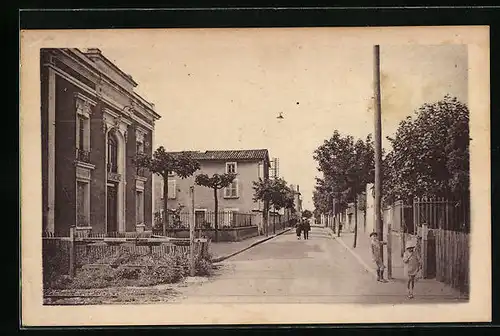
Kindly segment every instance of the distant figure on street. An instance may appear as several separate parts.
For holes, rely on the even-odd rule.
[[[382,282],[387,282],[384,278],[384,274],[383,276],[385,266],[384,265],[382,257],[382,249],[383,245],[386,245],[387,243],[379,240],[378,238],[378,234],[376,232],[372,232],[369,236],[371,240],[371,248],[372,258],[376,266],[377,274],[377,281]]]
[[[311,228],[310,224],[310,220],[306,218],[304,218],[303,221],[303,225],[304,239],[308,239],[309,235],[309,232]]]
[[[416,247],[416,243],[413,239],[407,243],[406,249],[404,253],[403,260],[405,272],[408,278],[407,289],[408,287],[408,298],[413,298],[414,285],[416,277],[421,268],[421,262],[420,257],[418,251],[414,248]]]
[[[297,238],[299,241],[301,237],[302,227],[302,223],[299,219],[296,223],[295,228],[296,226],[296,232]]]

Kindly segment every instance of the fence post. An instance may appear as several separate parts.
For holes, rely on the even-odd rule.
[[[70,227],[70,235],[69,256],[69,273],[70,277],[74,277],[76,273],[76,259],[75,238],[75,227]]]
[[[422,227],[422,272],[422,276],[423,278],[427,278],[427,273],[428,259],[427,261],[428,255],[427,251],[428,245],[427,247],[428,242],[427,238],[428,232],[428,224],[423,222]]]

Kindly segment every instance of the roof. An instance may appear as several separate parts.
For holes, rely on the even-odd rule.
[[[226,160],[224,161],[233,160],[237,161],[240,160],[263,160],[268,159],[269,154],[267,149],[253,149],[249,150],[211,150],[203,152],[197,151],[186,151],[189,153],[197,160]],[[168,152],[171,154],[177,154],[181,152]]]

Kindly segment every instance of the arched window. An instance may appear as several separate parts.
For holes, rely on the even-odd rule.
[[[109,173],[110,172],[117,173],[117,162],[118,164],[117,155],[117,141],[115,135],[113,131],[108,132],[108,162],[107,164]]]

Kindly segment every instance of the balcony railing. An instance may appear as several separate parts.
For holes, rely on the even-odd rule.
[[[108,181],[119,182],[121,181],[121,174],[113,172],[109,172],[108,171],[107,176]]]
[[[81,162],[90,163],[90,151],[87,151],[82,149],[76,148],[76,160],[80,161]]]

